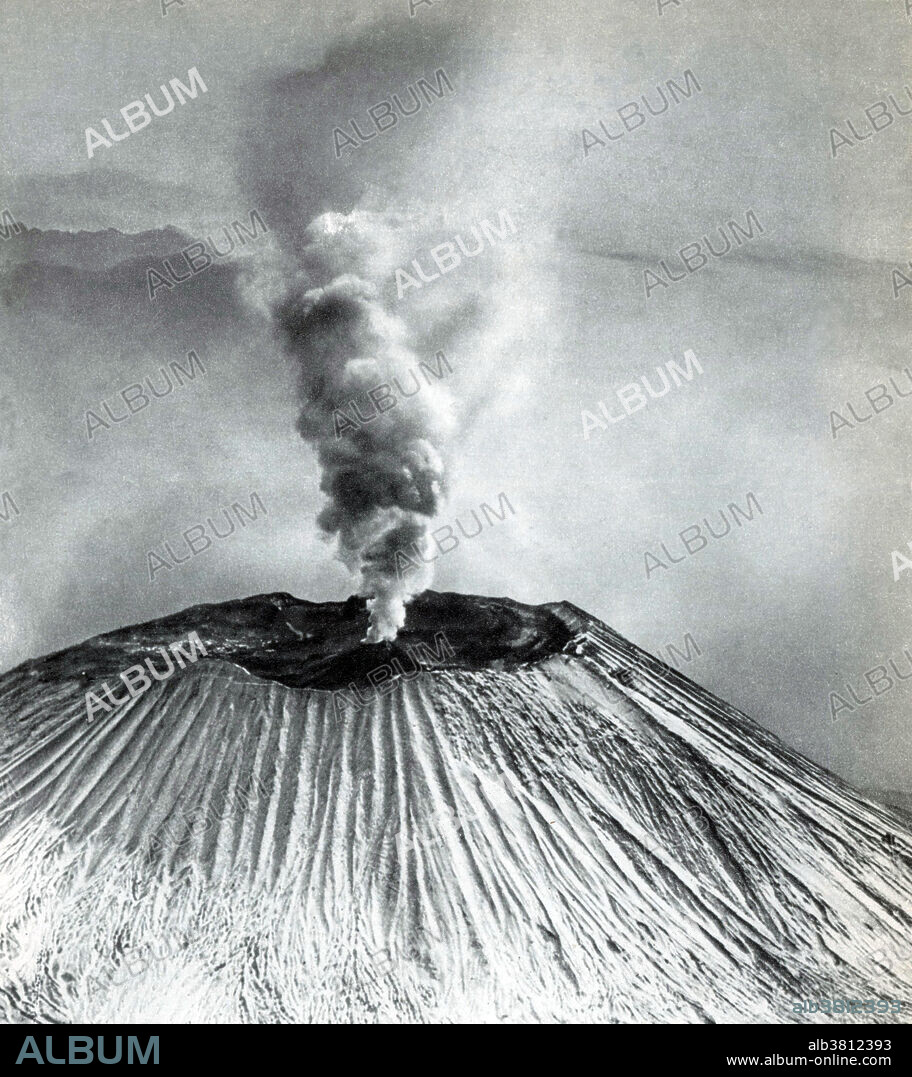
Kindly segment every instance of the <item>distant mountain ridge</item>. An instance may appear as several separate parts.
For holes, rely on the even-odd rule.
[[[112,269],[119,265],[142,259],[159,259],[179,256],[180,249],[192,242],[192,238],[175,228],[169,227],[137,233],[127,233],[111,228],[100,231],[81,231],[73,232],[32,228],[8,240],[0,251],[3,265],[29,262],[96,271]]]

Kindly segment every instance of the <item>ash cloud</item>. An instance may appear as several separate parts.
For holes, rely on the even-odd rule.
[[[431,571],[397,573],[397,557],[426,549],[428,534],[447,491],[447,474],[456,443],[512,360],[494,361],[521,314],[515,294],[506,305],[494,252],[449,278],[445,286],[430,288],[397,303],[394,271],[433,246],[506,204],[492,178],[452,136],[488,79],[476,28],[418,25],[418,20],[393,19],[361,29],[329,48],[316,63],[272,81],[257,96],[264,102],[251,119],[240,178],[281,244],[281,258],[267,271],[259,262],[247,297],[269,315],[297,369],[300,406],[299,431],[316,452],[327,502],[317,521],[324,534],[337,540],[340,559],[359,577],[372,614],[367,640],[393,639],[404,622],[406,602],[431,584]],[[373,104],[443,67],[456,88],[459,107],[421,111],[338,162],[332,152],[332,131]],[[412,371],[438,351],[455,345],[456,354],[471,357],[460,368],[459,424],[448,392],[437,384],[410,395]],[[338,437],[334,412],[383,383],[406,387],[399,405]],[[427,162],[434,162],[433,184],[423,184]],[[484,354],[488,363],[471,361]]]
[[[321,490],[329,500],[316,521],[323,532],[338,539],[339,555],[350,571],[361,574],[361,592],[369,597],[370,622],[366,642],[392,641],[404,623],[406,602],[429,585],[432,572],[425,566],[418,578],[400,579],[396,557],[414,545],[425,548],[431,521],[440,508],[446,487],[443,448],[453,428],[449,395],[441,387],[428,387],[420,394],[340,434],[337,415],[351,399],[365,399],[369,391],[383,384],[409,390],[407,375],[420,361],[410,346],[408,328],[402,319],[389,312],[379,298],[378,285],[363,275],[384,241],[384,225],[376,215],[357,211],[351,214],[322,214],[306,232],[302,265],[312,286],[294,289],[274,306],[274,318],[286,348],[296,363],[301,409],[297,427],[303,439],[315,447],[321,471]],[[348,265],[362,271],[335,273]]]

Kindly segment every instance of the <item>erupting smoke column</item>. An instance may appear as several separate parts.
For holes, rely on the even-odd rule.
[[[438,447],[445,442],[450,424],[449,397],[441,388],[417,382],[418,359],[408,347],[406,325],[381,305],[375,285],[363,277],[377,242],[368,214],[325,214],[310,224],[304,262],[312,281],[329,278],[327,284],[288,295],[273,311],[287,348],[297,363],[302,410],[297,424],[302,437],[315,446],[322,473],[321,489],[330,500],[317,519],[324,533],[338,536],[339,555],[350,570],[362,574],[361,592],[370,596],[368,642],[393,640],[405,621],[405,602],[430,585],[431,569],[402,580],[396,561],[415,545],[426,548],[428,529],[444,495],[444,464]],[[340,410],[349,418],[352,400],[371,421],[339,423]],[[376,416],[368,392],[386,384],[391,396],[377,404]],[[346,265],[359,273],[337,271]]]

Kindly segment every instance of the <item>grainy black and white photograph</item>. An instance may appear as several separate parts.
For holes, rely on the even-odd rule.
[[[738,1025],[719,1070],[774,1065],[891,1065],[893,1036],[912,1020],[912,414],[910,194],[912,0],[80,0],[2,0],[0,23],[0,1007],[7,1063],[169,1064],[169,1027],[321,1025]]]

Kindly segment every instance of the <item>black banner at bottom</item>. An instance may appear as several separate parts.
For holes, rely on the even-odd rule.
[[[352,1026],[302,1025],[12,1025],[0,1026],[0,1072],[11,1066],[72,1065],[114,1066],[139,1065],[184,1069],[190,1063],[205,1059],[208,1069],[224,1065],[234,1068],[245,1058],[277,1059],[300,1057],[305,1034],[308,1053],[320,1046],[338,1048],[332,1042],[335,1033],[344,1029],[346,1058],[351,1064],[359,1045],[374,1052],[379,1042],[373,1038],[379,1028],[381,1044],[389,1034],[409,1036],[409,1046],[415,1046],[415,1036],[446,1034],[435,1026],[357,1026],[364,1039],[352,1035]],[[678,1066],[685,1060],[702,1072],[752,1071],[776,1066],[823,1070],[836,1068],[891,1069],[896,1066],[909,1073],[912,1032],[909,1025],[663,1025],[572,1026],[575,1034],[595,1035],[598,1041],[573,1041],[573,1050],[587,1046],[625,1051],[630,1064]],[[539,1041],[516,1043],[510,1038],[502,1042],[512,1052],[525,1046],[539,1050]],[[561,1050],[569,1049],[569,1041],[552,1041]],[[487,1035],[492,1026],[469,1026]],[[463,1050],[472,1046],[462,1039],[458,1043]]]

